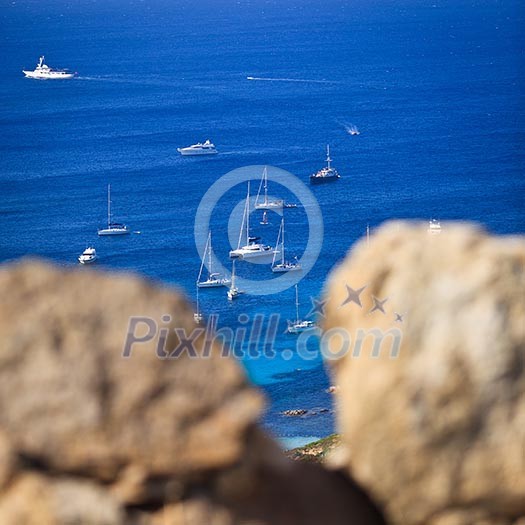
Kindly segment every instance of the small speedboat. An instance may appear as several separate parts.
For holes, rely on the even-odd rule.
[[[43,79],[70,79],[74,77],[76,73],[71,72],[66,69],[57,69],[51,68],[44,63],[45,56],[41,56],[37,65],[34,70],[22,70],[26,78]]]
[[[78,258],[79,263],[82,264],[89,264],[93,263],[97,260],[97,256],[95,248],[91,247],[87,247],[83,252]]]
[[[203,143],[199,143],[186,147],[181,148],[177,148],[177,151],[183,156],[211,155],[219,153],[218,152],[215,146],[210,140],[207,140]]]

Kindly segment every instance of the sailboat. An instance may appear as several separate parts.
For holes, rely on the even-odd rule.
[[[263,225],[267,225],[269,224],[268,217],[266,209],[263,213],[262,220],[261,218],[260,224]]]
[[[269,200],[268,197],[267,184],[268,180],[267,175],[267,168],[265,165],[263,172],[263,174],[259,188],[255,204],[255,209],[262,210],[281,210],[284,205],[284,201],[280,199],[274,200]],[[261,191],[262,188],[264,192],[264,200],[259,203],[259,199]]]
[[[226,278],[222,278],[219,273],[214,273],[212,270],[212,254],[211,233],[210,231],[207,241],[197,280],[197,288],[210,288],[226,286],[230,284],[230,280]],[[208,269],[209,273],[207,279],[202,282],[201,279],[204,267],[204,263],[206,259],[208,256]]]
[[[260,237],[254,237],[250,236],[250,229],[249,220],[250,212],[249,207],[250,189],[250,185],[248,181],[248,190],[239,237],[238,245],[237,249],[229,251],[229,257],[233,259],[238,258],[243,259],[247,259],[259,257],[270,257],[274,255],[274,251],[271,246],[260,244]],[[241,245],[244,235],[246,238],[246,245],[242,246]]]
[[[107,228],[98,229],[98,236],[122,235],[130,234],[129,228],[125,224],[115,223],[112,222],[111,207],[111,186],[112,185],[108,184],[108,221]]]
[[[232,263],[232,274],[231,283],[227,293],[228,300],[232,301],[237,298],[240,294],[245,293],[241,291],[236,287],[235,278],[235,260],[233,260]]]
[[[199,294],[199,290],[198,285],[196,289],[197,293],[197,302],[196,306],[197,306],[196,312],[194,312],[194,320],[196,324],[200,324],[203,320],[203,316],[200,310]]]
[[[285,257],[284,234],[285,230],[284,225],[284,219],[283,217],[280,227],[276,244],[276,247],[273,260],[271,270],[275,273],[279,273],[291,271],[297,271],[302,269],[300,262],[294,262],[286,261]],[[276,256],[278,252],[277,248],[279,245],[279,241],[281,241],[281,262],[276,264]]]
[[[316,324],[312,321],[308,320],[301,320],[299,317],[299,306],[298,291],[298,287],[296,284],[295,287],[296,303],[295,301],[296,309],[296,319],[293,321],[288,321],[288,326],[286,332],[292,334],[298,334],[307,330],[315,328]]]

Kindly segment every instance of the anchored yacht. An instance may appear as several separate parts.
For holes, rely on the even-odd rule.
[[[260,242],[260,237],[256,237],[250,236],[250,227],[249,222],[250,210],[249,206],[250,192],[250,186],[248,182],[248,191],[244,211],[243,218],[240,230],[239,240],[237,248],[229,252],[229,257],[233,259],[249,259],[265,257],[272,258],[275,253],[279,253],[277,249],[274,250],[271,246],[265,245]],[[241,246],[244,238],[246,239],[246,245]]]
[[[281,210],[284,205],[284,201],[281,199],[275,199],[273,200],[268,198],[268,194],[267,185],[268,181],[267,172],[267,168],[265,165],[255,204],[255,209],[260,210]],[[261,203],[259,200],[261,192],[261,189],[264,189],[264,199]]]
[[[108,203],[107,201],[108,209],[108,219],[107,228],[98,229],[98,236],[104,236],[123,235],[130,234],[130,228],[124,224],[112,222],[111,203],[111,187],[112,186],[108,185]]]
[[[284,230],[284,219],[283,217],[281,224],[276,244],[276,249],[275,251],[271,269],[275,273],[281,273],[291,271],[298,271],[302,269],[301,265],[295,257],[295,262],[287,261],[285,258]],[[279,245],[279,241],[281,241],[281,261],[276,264],[276,257],[279,252],[277,248]]]
[[[199,143],[186,147],[176,149],[182,156],[187,156],[208,155],[217,154],[218,152],[214,144],[209,140],[207,140],[203,143]]]
[[[74,77],[76,73],[71,72],[66,69],[55,69],[51,68],[44,63],[45,57],[41,56],[37,65],[35,69],[31,71],[29,70],[23,70],[24,75],[28,78],[43,79],[70,79]]]
[[[301,320],[299,316],[299,308],[298,287],[299,286],[295,285],[295,293],[296,299],[295,303],[296,309],[296,319],[293,321],[288,320],[287,322],[288,326],[287,327],[286,332],[290,334],[299,334],[307,330],[313,329],[317,327],[313,321],[309,320]]]
[[[78,258],[79,263],[82,264],[90,264],[96,261],[97,260],[97,256],[95,248],[91,247],[87,247],[83,252]]]
[[[335,168],[331,167],[331,163],[330,152],[329,146],[327,146],[327,166],[323,168],[314,174],[310,175],[310,184],[317,184],[334,181],[340,178],[339,174]]]
[[[210,231],[206,244],[197,281],[197,288],[215,288],[230,285],[230,280],[222,277],[219,273],[213,272],[212,265],[212,254],[211,233]],[[208,260],[207,268],[209,272],[208,276],[206,280],[201,280],[205,264],[206,257]]]

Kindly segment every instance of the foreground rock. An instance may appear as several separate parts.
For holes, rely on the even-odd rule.
[[[186,350],[175,359],[169,359],[157,337],[132,347],[128,359],[122,356],[131,317],[138,316],[154,320],[158,328],[183,328],[189,337],[195,327],[191,310],[178,294],[153,286],[135,277],[102,274],[97,272],[59,269],[41,263],[27,262],[0,270],[0,345],[0,524],[5,525],[135,525],[233,525],[247,520],[260,524],[352,524],[382,523],[381,517],[363,493],[346,477],[317,467],[292,463],[255,425],[264,404],[259,393],[248,385],[235,360],[221,357],[214,346],[208,358],[190,358]],[[171,352],[183,336],[170,329],[165,348]],[[150,329],[144,322],[133,334],[143,337]],[[194,344],[199,356],[205,349],[202,337]]]
[[[325,330],[344,327],[354,343],[343,359],[332,362],[338,392],[339,426],[349,458],[348,469],[386,511],[387,516],[394,524],[461,525],[515,524],[525,513],[525,243],[523,238],[495,238],[467,226],[448,225],[440,236],[428,236],[426,228],[404,224],[391,224],[384,227],[373,237],[369,247],[362,242],[331,277],[326,296],[328,303]],[[363,338],[360,353],[356,347],[360,329],[390,332],[379,352],[374,347],[374,336]],[[331,338],[331,353],[341,350],[341,338]],[[400,334],[401,342],[398,357],[394,341]]]

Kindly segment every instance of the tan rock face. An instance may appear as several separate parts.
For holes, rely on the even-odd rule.
[[[350,458],[349,468],[356,478],[386,510],[392,523],[407,525],[429,523],[475,523],[461,518],[480,514],[479,523],[506,523],[525,515],[525,241],[521,238],[495,238],[468,226],[447,225],[441,235],[430,236],[422,226],[393,223],[383,227],[373,237],[369,247],[360,243],[329,279],[326,330],[343,328],[352,338],[350,349],[342,359],[331,362],[338,387],[339,424]],[[373,328],[376,334],[391,334],[384,338],[379,355],[372,357],[377,336],[366,335]],[[356,291],[366,285],[360,296],[361,307],[354,301],[346,301],[349,296],[346,284]],[[335,355],[341,347],[340,338],[328,338],[328,349]],[[400,334],[399,356],[392,359],[393,341]],[[362,344],[359,353],[356,348],[360,330]],[[385,303],[379,310],[374,298]]]
[[[131,318],[138,316],[154,320],[160,329],[183,328],[189,338],[195,328],[192,311],[177,293],[155,286],[135,277],[59,268],[35,261],[0,268],[0,421],[0,525],[205,525],[234,525],[245,523],[264,525],[345,525],[351,517],[353,525],[384,524],[380,514],[358,487],[343,475],[311,466],[306,468],[286,460],[276,445],[255,426],[263,405],[261,395],[247,384],[237,361],[219,356],[218,348],[212,347],[209,357],[189,358],[187,350],[174,360],[158,349],[159,337],[134,346],[126,359],[122,356]],[[168,351],[174,349],[179,341],[172,330],[165,343]],[[194,347],[201,356],[204,343],[200,337]],[[149,330],[145,324],[135,334],[143,337]]]
[[[0,272],[0,289],[7,300],[0,303],[0,329],[2,349],[0,353],[0,424],[17,450],[33,460],[64,472],[85,473],[112,482],[131,465],[144,470],[151,476],[173,474],[189,476],[230,463],[240,455],[241,436],[257,417],[263,405],[257,392],[248,388],[243,375],[234,361],[221,358],[215,353],[209,359],[190,359],[186,352],[178,359],[159,360],[156,353],[157,339],[134,346],[131,357],[124,359],[122,354],[131,316],[144,316],[155,320],[159,327],[183,327],[189,336],[195,327],[189,310],[179,296],[132,277],[110,276],[91,271],[85,272],[60,270],[39,264],[25,264]],[[161,320],[164,314],[172,315],[170,326]]]

